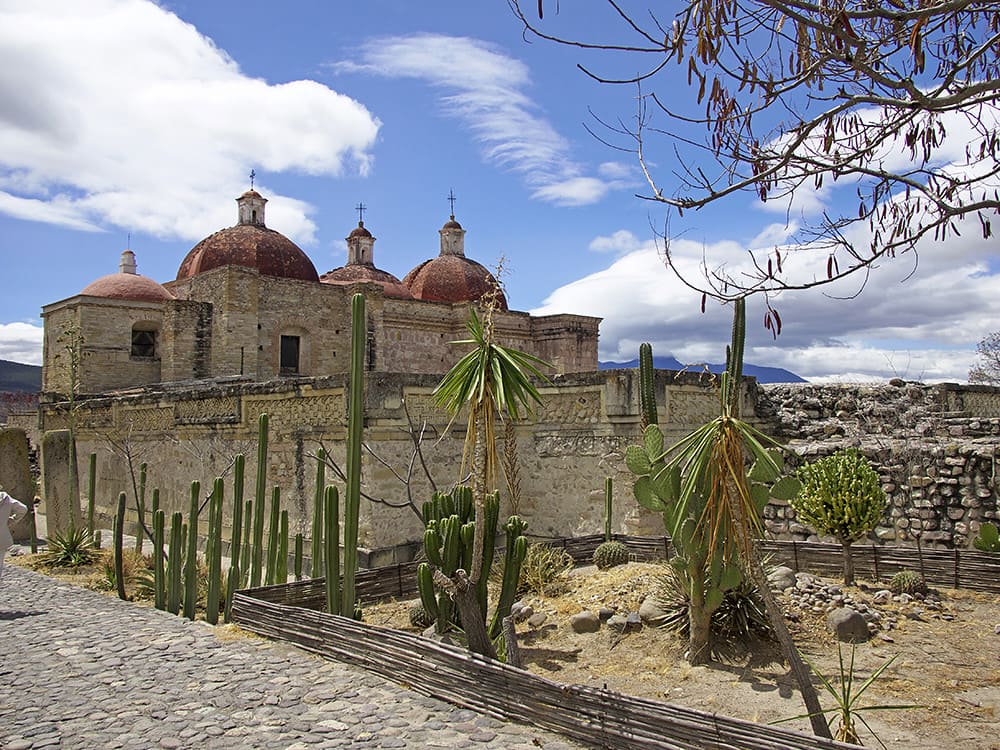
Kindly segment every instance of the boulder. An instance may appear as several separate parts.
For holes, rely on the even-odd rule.
[[[585,633],[596,632],[600,629],[601,621],[597,613],[589,610],[578,613],[570,617],[569,623],[574,632],[581,633]]]
[[[783,591],[796,585],[796,576],[794,571],[790,568],[786,566],[779,566],[770,571],[768,578],[772,589],[778,591]]]
[[[845,607],[832,610],[827,616],[826,626],[828,631],[833,632],[839,641],[849,643],[862,643],[868,641],[870,634],[867,622],[861,614],[850,608]]]
[[[650,595],[645,598],[640,606],[638,613],[641,622],[648,627],[658,628],[663,626],[666,621],[668,615],[659,605],[655,596]]]

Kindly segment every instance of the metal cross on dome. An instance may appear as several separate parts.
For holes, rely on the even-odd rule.
[[[251,171],[249,175],[250,179],[250,187],[252,191],[254,187],[255,174],[255,170],[251,168]]]
[[[363,224],[363,217],[364,211],[368,209],[361,201],[356,208],[359,212],[359,224]]]
[[[454,206],[456,198],[454,194],[453,189],[450,189],[448,199],[450,203],[451,207],[451,215],[454,219]]]

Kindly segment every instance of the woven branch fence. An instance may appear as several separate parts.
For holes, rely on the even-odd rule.
[[[504,720],[515,721],[550,730],[592,746],[625,750],[746,750],[797,750],[856,747],[788,730],[583,686],[563,685],[502,663],[409,633],[375,626],[309,609],[264,600],[277,586],[238,592],[234,597],[233,620],[242,627],[261,635],[286,641],[328,658],[359,666],[415,691]]]
[[[236,592],[232,620],[246,630],[294,644],[329,658],[356,665],[422,693],[502,719],[528,723],[600,748],[688,750],[754,748],[773,750],[856,747],[786,730],[590,687],[561,685],[523,670],[415,635],[323,613],[325,602],[325,580],[314,579]],[[921,571],[928,583],[1000,593],[1000,556],[968,550],[929,550],[855,545],[852,549],[857,575],[881,580],[904,568]],[[764,543],[764,549],[776,560],[810,573],[840,575],[842,558],[840,545],[781,541]],[[357,576],[358,598],[368,602],[416,595],[416,562],[360,571]],[[666,559],[671,552],[668,537],[620,537],[636,560]],[[588,562],[604,535],[543,541],[565,550],[577,562]]]

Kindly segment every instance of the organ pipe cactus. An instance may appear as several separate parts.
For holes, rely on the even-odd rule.
[[[293,569],[295,580],[298,581],[302,580],[303,574],[304,541],[302,533],[296,533],[294,540],[294,558]]]
[[[312,522],[311,557],[311,569],[310,574],[312,578],[318,578],[324,569],[324,532],[325,474],[326,453],[321,447],[316,454],[317,463]]]
[[[216,478],[210,501],[210,508],[208,558],[208,577],[206,595],[206,621],[213,625],[217,624],[220,609],[222,577],[221,562],[223,499],[223,482],[222,478]]]
[[[282,510],[280,516],[278,532],[278,548],[276,557],[275,574],[275,583],[282,584],[287,583],[288,575],[288,547],[289,519],[287,510]]]
[[[147,464],[144,462],[139,465],[139,481],[136,502],[137,520],[135,530],[135,550],[136,554],[141,554],[145,535],[145,497],[147,482]]]
[[[844,584],[854,583],[853,561],[850,550],[851,544],[874,529],[882,518],[889,501],[882,487],[878,474],[859,450],[850,447],[801,467],[797,473],[802,487],[790,503],[800,521],[811,526],[820,533],[834,536],[842,544]]]
[[[89,457],[88,484],[87,519],[87,530],[92,543],[94,542],[94,523],[96,492],[96,473],[97,457],[96,453],[91,453]]]
[[[623,564],[628,562],[629,556],[628,548],[623,543],[612,540],[613,495],[613,481],[611,477],[605,477],[605,507],[604,542],[597,547],[593,555],[593,562],[598,568],[603,570]]]
[[[198,589],[198,573],[197,552],[200,482],[194,480],[191,485],[190,502],[187,529],[187,550],[184,566],[184,587],[183,616],[191,620],[195,620]]]
[[[117,501],[116,514],[114,519],[113,544],[114,568],[117,593],[120,599],[124,600],[127,598],[125,589],[123,560],[124,556],[123,543],[125,511],[125,493],[120,493]]]
[[[265,581],[266,586],[275,584],[279,546],[280,492],[279,488],[275,486],[272,492],[268,530],[267,559]]]
[[[324,502],[324,509],[325,527],[324,531],[325,547],[324,553],[325,567],[325,582],[327,610],[330,614],[341,614],[342,601],[340,587],[341,580],[340,571],[340,556],[338,547],[340,535],[339,528],[339,495],[336,487],[330,486],[325,489]]]
[[[364,294],[355,294],[352,299],[352,328],[351,367],[349,388],[346,481],[344,507],[343,552],[344,556],[341,612],[347,617],[355,612],[355,581],[357,565],[358,526],[360,506],[361,457],[364,401],[364,360],[367,329]]]
[[[175,615],[179,613],[181,598],[183,531],[183,515],[179,510],[172,514],[168,554],[166,610]]]
[[[652,346],[648,343],[642,343],[639,349],[639,395],[641,424],[643,429],[650,424],[655,425],[659,423],[656,403],[653,365]]]
[[[154,605],[156,609],[162,610],[166,609],[166,576],[164,555],[165,531],[165,512],[157,507],[153,514],[153,561]]]
[[[262,413],[258,420],[258,441],[257,464],[255,496],[253,510],[253,534],[251,546],[250,573],[250,587],[256,587],[261,584],[263,561],[262,553],[266,489],[268,438],[268,417],[267,413]]]

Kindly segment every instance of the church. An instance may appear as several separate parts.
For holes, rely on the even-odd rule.
[[[450,342],[464,338],[469,306],[498,286],[495,278],[484,266],[465,255],[465,229],[451,216],[440,230],[440,254],[416,265],[402,280],[375,265],[375,238],[361,220],[347,237],[347,264],[320,275],[307,255],[287,237],[265,225],[266,199],[252,188],[237,198],[237,224],[208,236],[193,247],[182,260],[175,279],[161,283],[138,273],[136,256],[130,249],[122,252],[118,271],[92,281],[78,295],[44,306],[43,400],[64,397],[75,387],[77,395],[93,395],[167,383],[235,378],[259,381],[332,375],[349,371],[350,299],[355,292],[364,292],[367,305],[366,369],[371,372],[444,374],[461,355]],[[534,316],[510,310],[499,291],[495,327],[498,342],[523,350],[550,363],[554,374],[597,370],[598,318],[575,315]],[[71,337],[79,347],[78,362],[70,369],[65,352]]]

